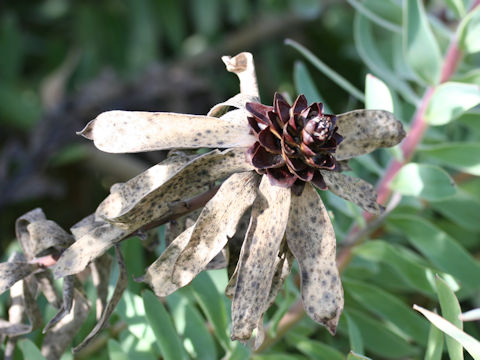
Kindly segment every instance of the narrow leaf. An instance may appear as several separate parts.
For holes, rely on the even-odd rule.
[[[437,294],[439,299],[443,318],[448,321],[461,330],[463,330],[463,324],[459,317],[460,317],[461,311],[460,305],[454,293],[445,281],[438,276],[436,276],[435,281],[437,290]],[[447,337],[446,340],[448,352],[451,360],[463,360],[463,349],[461,344],[454,339]]]
[[[471,84],[455,82],[448,82],[438,86],[435,91],[428,106],[425,114],[425,118],[428,123],[432,125],[444,125],[456,119],[466,111],[476,106],[480,103],[480,86]]]
[[[397,174],[390,185],[391,189],[404,195],[421,197],[427,200],[441,200],[455,194],[456,190],[455,184],[452,178],[442,169],[436,166],[425,164],[409,163],[402,168]]]
[[[392,295],[375,286],[361,282],[349,280],[344,280],[343,282],[346,292],[359,303],[370,311],[374,313],[389,322],[393,324],[398,331],[417,343],[424,344],[426,343],[428,331],[428,324],[405,304]]]
[[[374,74],[381,76],[388,84],[392,88],[396,90],[407,100],[413,104],[418,104],[420,100],[419,98],[406,82],[400,77],[398,71],[393,71],[388,64],[388,61],[378,47],[378,41],[373,35],[373,27],[370,21],[364,16],[358,12],[355,14],[354,29],[354,38],[357,51],[363,60]],[[402,58],[402,63],[404,62]]]
[[[364,351],[364,347],[362,335],[359,328],[358,327],[354,320],[349,314],[346,310],[344,314],[344,315],[347,321],[348,327],[348,336],[350,343],[350,348],[357,353],[363,353]]]
[[[390,358],[409,358],[418,351],[405,340],[392,331],[381,322],[356,310],[350,309],[349,314],[358,326],[362,335],[364,341],[365,347],[368,351],[381,357]]]
[[[422,313],[431,323],[461,344],[473,358],[475,360],[480,360],[480,343],[476,339],[469,335],[464,332],[440,316],[417,305],[414,305],[414,309]]]
[[[19,346],[25,359],[46,360],[46,358],[45,358],[37,347],[31,340],[28,339],[24,339],[19,342]]]
[[[324,98],[319,92],[305,64],[301,61],[296,61],[294,65],[294,81],[297,94],[304,94],[307,99],[309,103],[316,102],[322,102],[324,107],[323,109],[325,113],[332,113],[329,107],[325,102]]]
[[[231,348],[231,343],[227,333],[228,323],[226,308],[221,295],[218,291],[208,273],[209,272],[202,272],[192,281],[191,286],[195,297],[210,323],[211,323],[215,331],[215,333],[225,351]]]
[[[443,351],[444,343],[444,337],[442,332],[435,326],[431,323],[427,346],[425,353],[425,357],[424,360],[441,360]]]
[[[412,245],[417,249],[438,268],[450,274],[459,280],[462,284],[462,288],[475,289],[480,285],[477,280],[480,276],[480,266],[476,260],[462,247],[457,242],[444,232],[433,225],[417,216],[409,215],[392,215],[389,219],[389,223],[400,229],[407,237]]]
[[[170,317],[163,305],[153,293],[149,291],[144,291],[142,295],[147,319],[156,336],[157,342],[161,350],[164,360],[177,360],[186,359],[185,355],[185,351],[182,346],[180,339],[177,334]]]
[[[470,174],[480,176],[480,143],[474,142],[469,143],[467,142],[449,142],[442,144],[434,145],[426,147],[422,147],[419,152],[426,155],[439,163]]]
[[[335,349],[329,346],[318,341],[311,340],[303,336],[298,335],[292,332],[292,333],[287,335],[287,339],[292,342],[297,349],[301,352],[313,359],[343,360],[346,360],[342,353]]]
[[[128,355],[124,352],[122,348],[118,342],[112,339],[108,339],[108,351],[109,357],[110,359],[121,360],[127,360],[129,359]]]
[[[419,78],[432,85],[438,82],[440,73],[441,61],[441,55],[439,47],[430,27],[426,13],[423,4],[421,0],[406,0],[404,3],[404,49],[407,61]]]
[[[478,6],[466,16],[459,25],[457,34],[459,43],[459,47],[468,53],[474,53],[480,51],[480,40],[478,35],[480,31],[480,7]],[[458,3],[460,0],[457,0]]]
[[[359,12],[380,26],[388,30],[395,32],[401,32],[402,28],[396,24],[391,22],[373,11],[376,8],[370,8],[367,1],[362,2],[357,0],[347,0],[347,2]]]
[[[287,39],[285,42],[285,44],[293,47],[309,60],[317,69],[323,73],[339,86],[349,93],[351,95],[363,103],[365,100],[363,93],[347,80],[328,66],[317,57],[310,51],[300,44],[293,40]]]

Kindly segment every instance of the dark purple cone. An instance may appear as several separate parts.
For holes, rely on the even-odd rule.
[[[337,147],[344,138],[337,133],[336,116],[323,113],[323,103],[313,103],[309,106],[304,95],[299,95],[292,106],[279,94],[275,93],[273,107],[257,103],[247,103],[246,108],[251,114],[248,120],[253,133],[257,138],[257,142],[247,150],[247,159],[259,172],[268,176],[272,185],[291,188],[294,194],[301,195],[306,181],[310,182],[318,188],[324,191],[327,187],[319,170],[337,171],[340,167],[334,156]]]

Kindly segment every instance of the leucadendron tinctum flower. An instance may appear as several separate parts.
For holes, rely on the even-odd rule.
[[[110,194],[92,215],[76,226],[75,242],[60,257],[54,268],[54,274],[59,277],[78,273],[112,246],[131,234],[157,221],[172,218],[172,211],[184,202],[198,199],[216,183],[223,180],[215,194],[204,206],[196,220],[174,239],[159,258],[148,268],[142,279],[151,286],[159,297],[163,297],[190,283],[195,276],[213,264],[228,264],[230,281],[225,292],[232,298],[232,339],[248,340],[254,329],[261,328],[263,315],[274,300],[295,259],[300,267],[302,300],[308,316],[334,333],[343,307],[343,292],[336,264],[336,248],[335,235],[327,212],[317,191],[327,189],[376,215],[381,211],[374,188],[363,180],[342,174],[346,161],[351,157],[398,144],[405,134],[400,122],[388,111],[358,110],[338,115],[325,114],[320,103],[309,104],[301,94],[291,106],[281,95],[276,94],[272,106],[262,105],[259,100],[252,56],[248,52],[232,57],[223,57],[228,70],[237,74],[240,80],[240,94],[215,107],[205,116],[152,112],[111,111],[102,114],[88,124],[81,134],[92,141],[101,150],[109,152],[133,152],[172,149],[214,148],[201,156],[179,152],[127,182],[113,186]],[[249,224],[243,232],[239,225],[245,221]]]

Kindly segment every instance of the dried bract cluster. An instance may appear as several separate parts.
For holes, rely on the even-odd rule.
[[[382,210],[376,202],[376,192],[370,184],[342,173],[351,157],[398,144],[405,134],[401,124],[387,111],[358,110],[338,115],[324,114],[321,103],[308,104],[303,94],[291,105],[279,94],[275,94],[273,106],[262,105],[259,100],[252,56],[248,52],[223,58],[228,70],[237,74],[240,80],[240,94],[216,106],[205,116],[163,113],[112,111],[100,115],[88,124],[80,134],[93,141],[100,150],[111,152],[131,152],[176,149],[214,148],[205,154],[177,151],[165,160],[126,182],[112,187],[111,193],[99,206],[95,212],[74,226],[70,234],[55,237],[60,244],[56,254],[58,258],[52,268],[55,277],[65,279],[64,303],[59,318],[71,310],[71,293],[75,287],[73,277],[90,265],[98,281],[99,293],[99,323],[86,340],[90,340],[106,323],[125,287],[126,271],[119,250],[117,256],[121,271],[119,280],[112,299],[107,303],[105,292],[101,287],[111,261],[104,252],[124,239],[196,210],[197,215],[170,228],[176,235],[156,261],[149,266],[142,280],[150,285],[159,297],[163,297],[190,283],[202,270],[227,266],[229,278],[226,294],[232,298],[232,339],[248,340],[255,328],[262,329],[263,315],[275,299],[296,258],[301,274],[301,292],[305,310],[310,317],[334,334],[343,306],[343,292],[336,264],[336,239],[328,214],[317,191],[327,189],[377,215]],[[7,264],[1,269],[8,279],[1,284],[4,290],[38,269],[27,262],[20,265]],[[18,270],[13,276],[11,269],[18,266]],[[49,235],[42,229],[40,237]],[[29,261],[40,254],[35,251]]]

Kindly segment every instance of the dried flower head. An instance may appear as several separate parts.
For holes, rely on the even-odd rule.
[[[240,80],[240,94],[216,106],[205,116],[164,113],[113,111],[101,114],[87,125],[81,134],[94,142],[99,149],[110,152],[131,152],[179,148],[216,148],[202,156],[178,152],[129,181],[112,187],[111,193],[92,214],[71,228],[75,242],[64,251],[53,268],[55,277],[66,277],[76,274],[93,262],[95,268],[107,249],[133,234],[167,222],[196,209],[202,208],[197,218],[185,226],[156,261],[150,265],[142,279],[151,286],[158,296],[163,297],[188,284],[200,272],[211,267],[228,266],[229,282],[225,293],[232,298],[232,339],[248,340],[255,328],[262,328],[263,315],[274,300],[295,259],[300,267],[302,300],[308,315],[334,334],[343,305],[343,291],[335,260],[336,250],[335,236],[328,214],[316,189],[327,189],[373,213],[381,212],[374,188],[363,180],[342,174],[344,162],[354,156],[367,153],[377,148],[397,145],[405,135],[401,124],[387,111],[358,110],[335,116],[324,113],[321,103],[308,104],[304,96],[299,96],[291,107],[280,94],[275,94],[273,107],[262,105],[259,101],[252,55],[248,53],[223,58],[228,70],[237,74]],[[124,288],[120,280],[113,299],[106,305],[99,324],[92,334],[101,329]],[[116,252],[121,265],[121,254]],[[214,184],[224,180],[219,187]]]
[[[267,106],[257,103],[250,102],[246,104],[246,108],[252,115],[247,118],[251,128],[255,135],[257,140],[247,151],[247,159],[256,169],[258,173],[267,175],[272,185],[291,188],[296,195],[301,195],[306,182],[311,182],[317,187],[323,190],[328,189],[319,170],[338,170],[339,166],[334,156],[337,146],[343,139],[337,130],[335,115],[323,114],[323,103],[314,103],[309,106],[304,95],[299,95],[292,107],[280,94],[275,93],[273,106]]]

